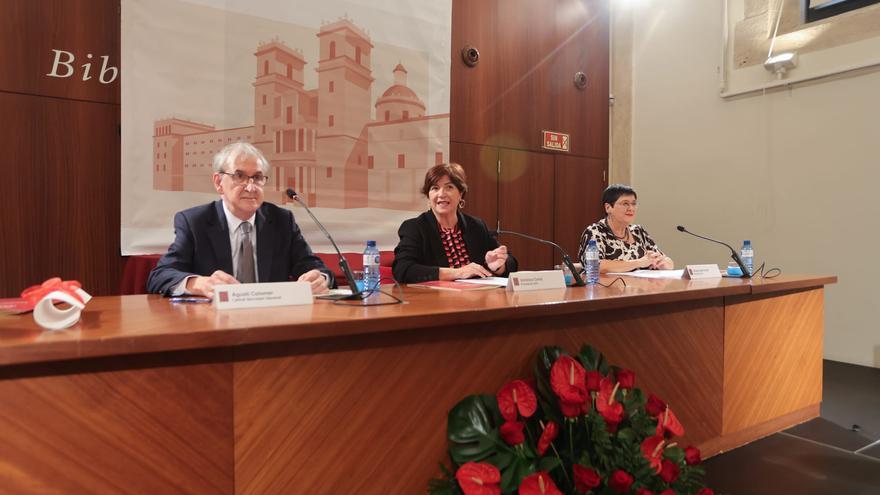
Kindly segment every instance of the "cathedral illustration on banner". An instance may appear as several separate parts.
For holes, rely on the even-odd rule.
[[[371,63],[372,44],[368,35],[346,17],[319,28],[320,58],[316,67],[318,88],[305,89],[302,72],[307,63],[301,50],[292,49],[277,39],[259,45],[255,54],[257,64],[254,84],[254,125],[228,129],[177,118],[155,120],[153,140],[153,189],[172,191],[214,192],[210,179],[212,157],[222,146],[235,141],[248,141],[261,149],[271,163],[270,180],[266,185],[267,199],[278,202],[285,201],[283,192],[290,186],[311,206],[338,208],[383,208],[418,211],[425,203],[419,192],[426,168],[448,160],[449,114],[426,115],[426,105],[407,84],[407,69],[399,63],[393,70],[394,82],[375,102],[375,120],[370,107],[373,82]]]

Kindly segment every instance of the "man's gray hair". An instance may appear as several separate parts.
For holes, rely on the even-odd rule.
[[[268,161],[259,149],[247,142],[234,142],[223,147],[219,152],[214,155],[212,168],[214,173],[225,172],[224,167],[227,163],[234,164],[239,157],[250,157],[256,159],[261,171],[264,175],[268,175],[270,166]]]

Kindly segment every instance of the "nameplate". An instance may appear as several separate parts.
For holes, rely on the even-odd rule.
[[[523,271],[511,273],[508,278],[507,289],[515,292],[551,289],[566,289],[564,274],[562,270],[545,270],[543,271]]]
[[[721,274],[717,264],[702,264],[700,265],[687,265],[685,271],[684,269],[683,277],[689,279],[721,279]]]
[[[312,292],[310,283],[304,282],[278,282],[274,283],[262,283],[215,285],[213,302],[215,309],[231,309],[256,308],[295,305],[306,305],[313,304]]]

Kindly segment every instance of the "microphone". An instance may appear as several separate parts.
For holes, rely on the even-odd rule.
[[[731,258],[735,261],[742,271],[742,278],[752,278],[752,275],[746,267],[739,254],[728,244],[721,241],[696,234],[689,231],[682,225],[678,225],[677,230],[684,233],[725,246],[731,251]]]
[[[356,285],[354,277],[345,258],[340,251],[334,240],[324,226],[315,216],[306,204],[299,198],[297,194],[292,188],[288,188],[285,193],[289,198],[297,202],[302,206],[328,239],[338,255],[340,268],[345,276],[347,280],[352,293],[351,296],[346,296],[345,299],[360,299],[361,292]]]
[[[562,254],[562,261],[569,269],[574,279],[574,286],[585,286],[586,284],[579,274],[567,252],[559,245],[551,241],[539,238],[518,232],[498,229],[494,231],[489,231],[490,235],[496,236],[500,234],[508,234],[521,237],[553,246]]]

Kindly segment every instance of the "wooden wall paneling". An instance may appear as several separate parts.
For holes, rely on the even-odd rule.
[[[190,493],[233,493],[232,389],[231,363],[188,364],[154,356],[145,358],[118,357],[101,360],[107,369],[86,371],[87,365],[77,363],[59,375],[45,376],[67,366],[54,364],[40,364],[0,370],[0,465],[3,469],[1,493],[125,494]],[[147,368],[124,369],[146,361],[155,361]]]
[[[551,111],[549,122],[543,123],[544,128],[570,134],[570,154],[602,158],[608,158],[609,123],[609,0],[557,0],[555,23],[556,51],[550,61],[548,92],[546,98],[539,98],[539,104],[546,104]],[[587,75],[587,87],[579,90],[574,83],[574,75],[580,71]]]
[[[820,404],[822,396],[823,313],[824,290],[820,288],[774,296],[734,296],[726,298],[725,325],[724,387],[726,391],[723,432],[728,435],[778,417]]]
[[[123,261],[119,254],[120,196],[120,144],[118,132],[120,120],[119,105],[95,103],[0,92],[0,113],[16,123],[15,132],[0,133],[0,147],[7,152],[5,168],[8,179],[0,182],[0,223],[3,227],[2,255],[0,259],[0,297],[17,296],[22,289],[53,276],[80,280],[87,291],[94,295],[114,294],[118,291]]]
[[[650,389],[668,401],[688,430],[684,441],[697,444],[720,433],[723,315],[720,298],[641,308],[621,314],[617,310],[514,320],[501,325],[482,324],[454,325],[436,333],[416,332],[350,337],[343,342],[331,339],[253,347],[236,354],[235,379],[236,493],[407,494],[424,492],[428,479],[439,475],[437,462],[447,462],[446,417],[448,410],[468,394],[493,393],[510,379],[530,377],[536,352],[544,345],[560,345],[570,352],[577,352],[582,345],[590,342],[606,353],[611,362],[635,370],[638,386]]]
[[[0,60],[4,69],[0,72],[0,91],[14,92],[93,101],[120,103],[119,75],[111,84],[101,84],[100,79],[103,55],[109,57],[106,65],[120,68],[120,0],[74,0],[52,1],[11,0],[3,3],[3,14],[0,18]],[[54,50],[62,50],[73,54],[75,59],[71,64],[76,71],[68,78],[49,77],[55,58]],[[82,64],[91,64],[87,80],[83,81],[84,71]],[[105,75],[105,81],[111,76],[108,71]],[[67,72],[58,70],[59,75]]]
[[[452,4],[452,36],[450,106],[450,140],[466,143],[488,144],[498,141],[495,133],[500,130],[501,115],[497,97],[501,91],[498,73],[505,61],[498,56],[496,34],[500,28],[497,0],[455,0]],[[480,55],[479,63],[474,67],[468,67],[461,58],[461,51],[466,45],[478,48]]]
[[[494,147],[450,142],[450,153],[451,161],[462,165],[467,175],[468,191],[464,212],[478,217],[485,221],[489,229],[495,229],[498,218],[498,176],[497,171],[498,149]]]
[[[553,199],[554,177],[554,158],[552,154],[500,149],[501,171],[499,186],[499,217],[502,229],[516,231],[544,239],[554,239],[554,206]],[[520,270],[530,270],[551,269],[558,258],[554,248],[537,242],[508,235],[502,235],[499,240],[509,248],[511,253],[518,259]]]
[[[577,257],[580,237],[585,227],[603,217],[605,212],[600,204],[601,193],[607,185],[603,175],[607,168],[607,161],[603,159],[588,158],[557,154],[555,158],[555,184],[554,205],[555,241],[563,247],[573,258]]]
[[[556,123],[553,119],[552,104],[555,96],[550,89],[550,69],[557,45],[555,35],[557,16],[553,9],[557,6],[555,1],[505,0],[498,14],[499,29],[496,33],[498,54],[501,64],[496,74],[500,81],[497,107],[501,114],[498,144],[508,148],[539,151],[542,146],[542,129],[554,129]]]

